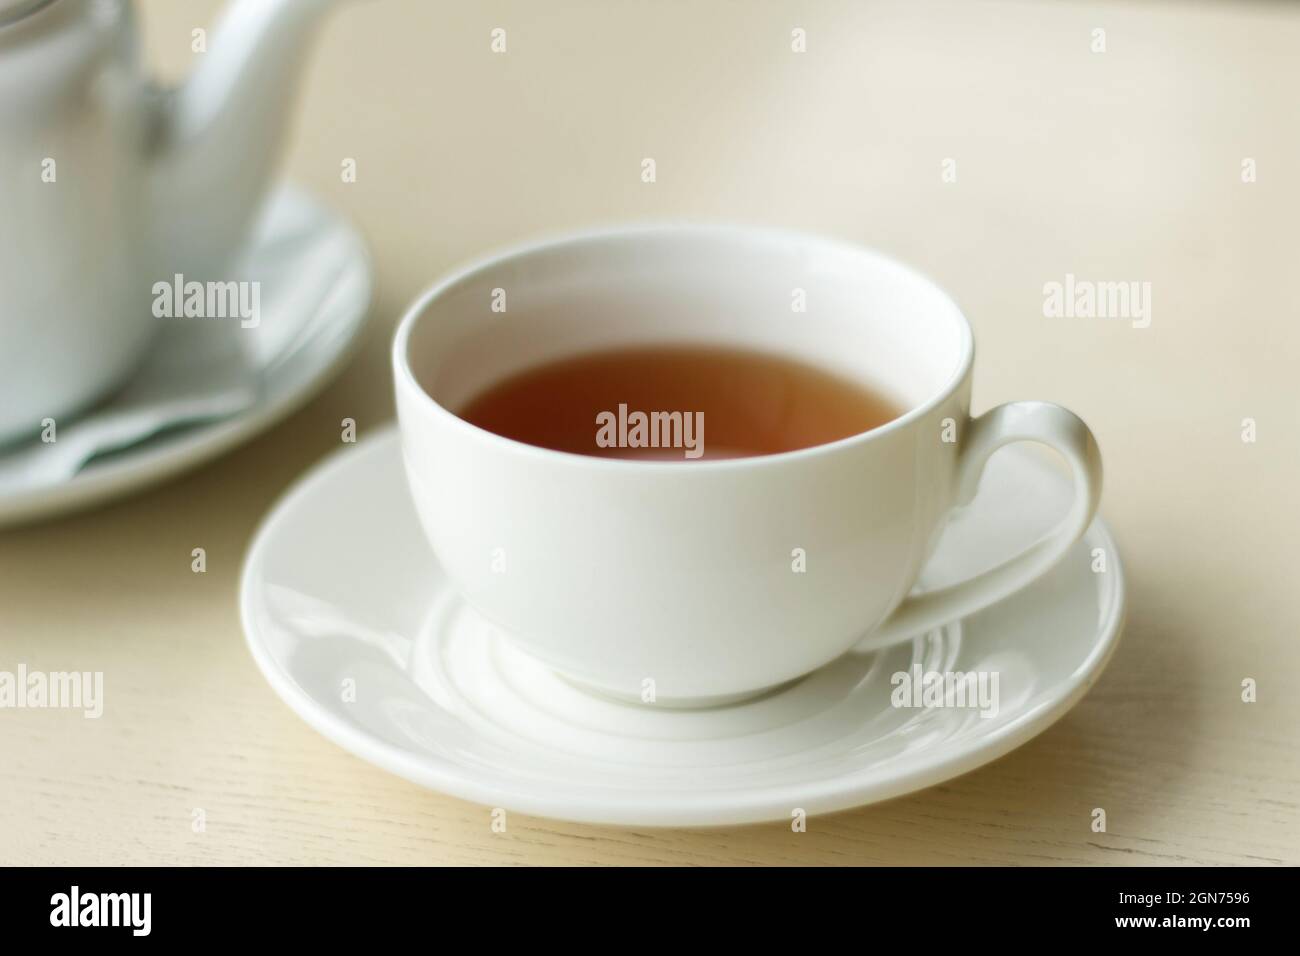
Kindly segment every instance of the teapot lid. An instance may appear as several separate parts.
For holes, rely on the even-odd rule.
[[[0,0],[0,26],[3,26],[55,1],[56,0]]]

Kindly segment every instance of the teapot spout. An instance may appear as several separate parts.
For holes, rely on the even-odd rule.
[[[152,146],[153,221],[157,252],[154,258],[159,274],[215,274],[227,264],[253,222],[270,181],[287,126],[296,82],[316,24],[335,0],[236,0],[223,16],[196,69],[180,88],[159,96]]]

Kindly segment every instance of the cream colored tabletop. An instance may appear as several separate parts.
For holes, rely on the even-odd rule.
[[[200,471],[94,511],[0,533],[0,669],[103,671],[105,710],[98,721],[57,710],[0,710],[0,863],[1145,864],[1300,863],[1300,586],[1294,547],[1300,527],[1300,297],[1292,290],[1300,193],[1300,127],[1294,122],[1300,8],[1236,3],[690,3],[344,2],[323,28],[303,81],[285,172],[360,224],[377,261],[377,293],[365,338],[347,368],[299,413]],[[365,763],[318,736],[272,693],[246,652],[237,615],[237,570],[259,518],[304,469],[340,445],[340,420],[354,417],[362,437],[392,419],[387,343],[402,306],[448,267],[500,244],[581,225],[666,217],[774,223],[860,240],[917,265],[952,291],[977,329],[976,411],[1013,398],[1045,398],[1076,409],[1099,435],[1107,475],[1102,509],[1121,545],[1131,584],[1127,632],[1105,675],[1077,708],[1031,743],[981,770],[904,799],[811,821],[805,834],[784,825],[701,831],[598,828],[512,816],[507,833],[493,833],[488,809],[424,790]],[[1150,283],[1150,322],[1044,315],[1044,284],[1078,279]],[[212,24],[216,3],[154,0],[141,4],[146,54],[160,72],[178,78],[193,62],[192,29]],[[208,572],[191,572],[193,548],[206,548]],[[491,30],[506,30],[506,53],[491,51]],[[642,159],[656,160],[656,182],[641,182]],[[1107,832],[1094,832],[1092,810],[1106,809]],[[346,159],[356,160],[356,182],[340,177]],[[1245,680],[1256,681],[1257,701],[1242,701]]]

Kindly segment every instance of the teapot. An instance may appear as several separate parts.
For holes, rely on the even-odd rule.
[[[158,281],[220,279],[252,226],[265,195],[284,133],[295,80],[314,27],[333,0],[237,0],[229,7],[190,77],[176,89],[164,89],[148,78],[141,62],[132,0],[0,0],[0,444],[37,432],[44,421],[83,411],[125,381],[142,360],[161,321],[151,309],[151,290]]]

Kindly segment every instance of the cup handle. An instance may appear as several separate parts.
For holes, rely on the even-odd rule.
[[[1017,401],[999,406],[968,422],[966,438],[960,450],[957,470],[958,504],[966,504],[973,498],[988,458],[998,449],[1012,442],[1029,441],[1045,444],[1062,454],[1071,468],[1075,494],[1068,514],[1053,530],[1018,555],[967,580],[940,589],[909,595],[883,624],[855,646],[855,650],[870,650],[900,641],[982,609],[1010,595],[1050,569],[1085,531],[1097,511],[1102,481],[1101,455],[1092,432],[1077,415],[1058,405],[1036,401]]]

